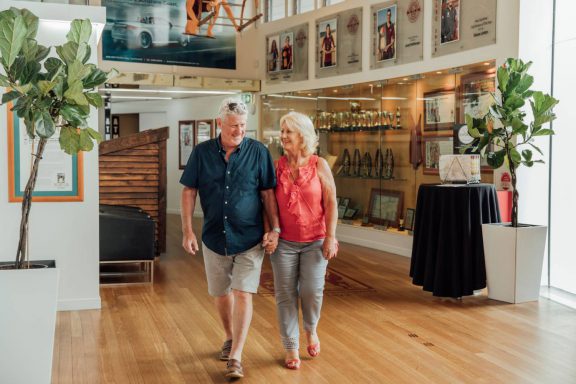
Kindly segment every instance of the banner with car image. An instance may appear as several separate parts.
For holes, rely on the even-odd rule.
[[[151,64],[160,64],[225,69],[236,69],[236,31],[223,10],[219,12],[222,17],[211,19],[199,27],[197,21],[209,16],[211,11],[202,0],[106,0],[102,2],[106,6],[107,19],[103,35],[103,59],[107,60]],[[234,6],[234,14],[238,11]]]

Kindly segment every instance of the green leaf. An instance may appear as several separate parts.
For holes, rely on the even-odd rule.
[[[87,19],[82,20],[80,19],[76,19],[72,21],[70,30],[66,36],[68,40],[79,44],[83,43],[87,43],[91,35],[92,31],[92,27],[91,22]]]
[[[525,161],[531,161],[532,159],[533,154],[531,150],[527,149],[526,149],[522,151],[522,157],[523,157]]]
[[[97,108],[101,108],[103,105],[103,100],[101,96],[97,93],[86,93],[85,95],[88,100],[89,104],[90,104]]]
[[[534,162],[532,161],[525,161],[521,162],[521,163],[528,167],[532,167],[534,164]]]
[[[100,69],[96,68],[97,69],[93,69],[91,73],[83,80],[84,88],[89,89],[94,88],[106,82],[108,74]]]
[[[97,143],[100,143],[102,141],[102,137],[99,132],[98,132],[91,128],[86,128],[86,130],[90,135],[92,138],[93,139],[97,141]]]
[[[86,45],[86,51],[84,56],[81,61],[84,65],[85,64],[89,61],[91,54],[91,47],[88,45]]]
[[[520,163],[522,160],[522,158],[520,154],[516,149],[517,148],[510,148],[510,157],[516,168]]]
[[[70,41],[61,46],[57,46],[56,49],[58,55],[65,63],[69,65],[76,60],[81,60],[85,57],[88,45],[85,43],[80,43],[80,44]]]
[[[42,95],[46,95],[55,87],[56,83],[56,82],[42,80],[38,82],[38,88],[39,88]]]
[[[24,20],[27,30],[26,38],[30,39],[35,39],[38,29],[39,22],[39,18],[27,9],[19,9],[20,13]]]
[[[9,80],[8,77],[4,76],[5,75],[0,74],[0,86],[6,87],[10,87],[11,85]]]
[[[540,130],[533,132],[532,136],[544,136],[553,135],[556,133],[551,129],[540,129]]]
[[[497,71],[498,87],[503,94],[506,93],[508,83],[509,79],[509,75],[505,67],[499,67]]]
[[[9,70],[19,54],[26,37],[27,31],[24,18],[21,16],[17,16],[13,20],[5,19],[0,20],[0,53],[6,65],[6,69]]]
[[[63,76],[59,76],[52,80],[56,83],[56,84],[54,88],[53,89],[54,94],[58,100],[62,100],[64,96],[64,80]]]
[[[87,116],[82,110],[80,106],[74,105],[66,104],[61,107],[60,112],[62,116],[71,126],[83,128],[87,126],[87,122],[86,120]]]
[[[69,85],[83,79],[90,74],[90,67],[86,66],[80,60],[76,60],[68,66],[68,79],[67,81]]]
[[[41,64],[34,61],[30,61],[25,64],[20,73],[18,79],[20,84],[35,83],[38,79],[41,68]]]
[[[21,86],[14,86],[14,89],[20,93],[20,94],[25,95],[32,89],[33,85],[29,83],[26,84]]]
[[[67,126],[61,128],[59,140],[60,144],[62,150],[68,154],[72,155],[78,153],[80,149],[80,136],[76,130],[78,129]]]
[[[3,94],[2,97],[2,104],[5,104],[21,96],[20,92],[14,90]]]
[[[543,155],[543,153],[541,149],[532,143],[529,142],[528,144],[531,146],[542,155]]]
[[[38,45],[38,50],[35,58],[34,59],[35,61],[40,62],[44,60],[48,56],[50,52],[50,48],[40,45]]]
[[[504,149],[496,152],[492,152],[488,154],[487,159],[488,164],[493,168],[498,168],[502,166],[504,162],[506,152]]]
[[[54,121],[50,115],[46,110],[42,112],[38,112],[34,114],[35,120],[36,129],[36,133],[39,137],[44,138],[48,138],[52,137],[55,132],[56,127]]]
[[[522,77],[520,81],[516,87],[515,92],[519,94],[522,94],[528,90],[532,85],[535,79],[531,76],[526,74]]]
[[[94,146],[92,138],[90,134],[86,129],[82,129],[81,131],[80,129],[80,142],[79,140],[80,146],[80,150],[85,151],[90,151],[92,150]]]
[[[83,86],[81,81],[77,81],[69,85],[69,87],[64,94],[64,98],[76,104],[81,105],[88,105],[88,101],[83,93]]]
[[[35,40],[31,39],[25,39],[22,46],[22,54],[23,54],[26,61],[32,61],[36,56],[38,49],[38,44]]]
[[[523,98],[515,94],[511,94],[506,100],[504,104],[507,109],[511,110],[515,110],[520,108],[524,106],[525,102]]]

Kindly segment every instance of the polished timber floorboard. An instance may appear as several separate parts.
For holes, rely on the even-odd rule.
[[[319,330],[322,346],[321,355],[314,359],[307,358],[305,348],[301,347],[303,362],[299,372],[282,368],[283,354],[280,347],[274,301],[269,289],[254,298],[254,316],[243,358],[246,376],[243,383],[563,383],[576,383],[576,311],[542,298],[538,302],[514,305],[488,300],[484,294],[460,300],[436,298],[412,285],[408,275],[410,259],[343,243],[340,255],[331,265],[333,284],[328,284]],[[180,248],[180,225],[178,216],[168,215],[168,251],[156,264],[156,281],[153,286],[107,287],[101,289],[102,310],[62,312],[58,315],[52,383],[226,383],[223,373],[225,364],[215,359],[223,338],[218,318],[207,293],[202,258],[186,256]],[[264,271],[270,271],[268,261]]]

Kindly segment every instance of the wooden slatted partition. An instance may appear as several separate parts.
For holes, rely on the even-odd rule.
[[[166,141],[168,137],[168,126],[102,142],[99,147],[99,170],[100,204],[121,205],[138,207],[149,214],[156,222],[156,253],[166,252]]]

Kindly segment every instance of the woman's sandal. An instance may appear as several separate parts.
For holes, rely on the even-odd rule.
[[[320,353],[320,342],[317,342],[319,343],[309,345],[307,346],[307,350],[308,354],[312,357],[315,357],[319,355]]]
[[[295,359],[290,359],[285,361],[285,368],[293,370],[297,370],[300,368],[301,360],[297,358]]]

